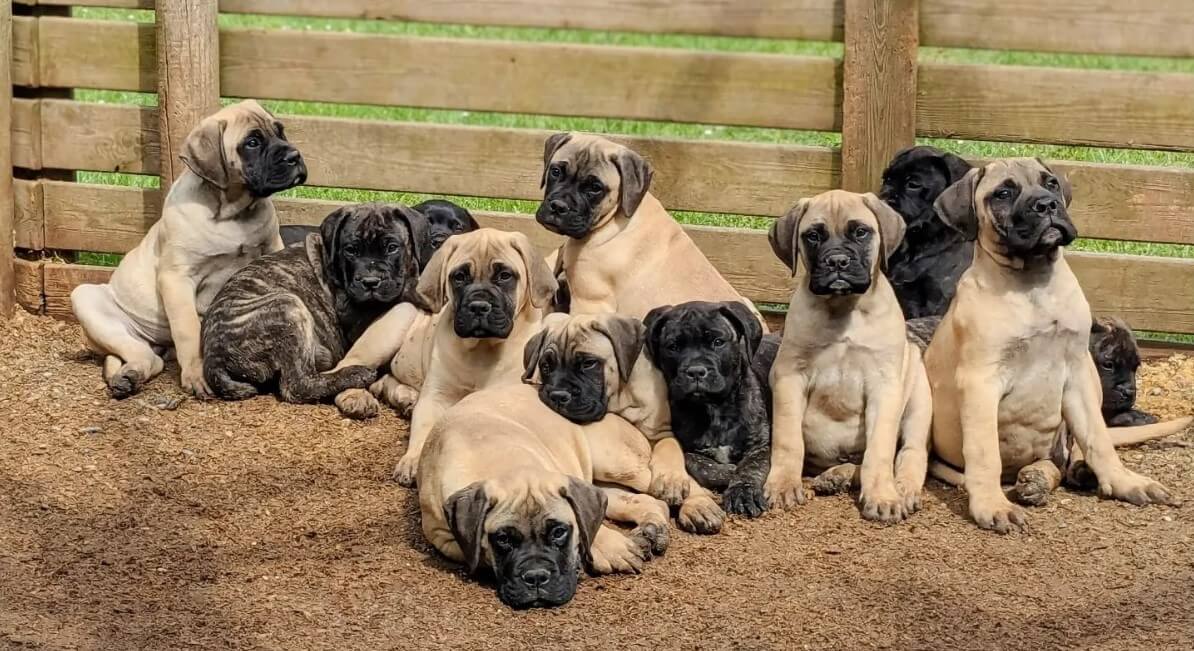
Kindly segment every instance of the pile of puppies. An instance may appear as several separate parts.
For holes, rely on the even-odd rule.
[[[160,220],[105,285],[80,286],[71,297],[90,347],[103,355],[104,378],[114,398],[130,395],[163,369],[162,353],[173,345],[181,364],[183,386],[196,395],[235,400],[270,391],[291,402],[333,401],[350,417],[370,418],[386,403],[411,419],[410,443],[393,471],[398,483],[418,487],[424,535],[441,553],[473,570],[492,569],[502,601],[517,607],[564,604],[575,592],[578,573],[636,572],[667,547],[670,512],[686,532],[719,532],[727,512],[749,517],[806,502],[805,475],[819,494],[859,489],[863,517],[893,524],[918,510],[926,473],[966,487],[977,524],[1003,533],[1025,526],[1025,514],[1001,489],[1023,504],[1041,504],[1063,479],[1136,504],[1173,502],[1162,486],[1123,467],[1113,447],[1183,430],[1190,419],[1163,423],[1132,409],[1138,354],[1122,322],[1092,323],[1089,307],[1061,252],[1077,235],[1067,211],[1071,193],[1067,180],[1036,159],[998,160],[976,169],[955,156],[921,146],[899,153],[886,173],[880,195],[832,191],[800,201],[770,229],[771,248],[799,279],[781,336],[768,333],[760,314],[714,268],[649,190],[654,170],[638,153],[594,135],[556,134],[545,141],[539,224],[568,239],[547,259],[520,233],[480,228],[467,210],[442,200],[416,206],[365,204],[337,209],[317,228],[279,227],[269,196],[306,180],[302,157],[285,139],[281,122],[248,100],[209,116],[188,137],[183,158],[189,169],[169,191]],[[628,533],[605,524],[606,519],[630,524]]]

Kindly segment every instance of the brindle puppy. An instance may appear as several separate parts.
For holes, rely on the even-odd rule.
[[[958,279],[971,262],[974,246],[959,233],[945,224],[934,211],[934,202],[945,189],[963,177],[970,168],[969,164],[959,157],[932,147],[916,146],[898,152],[884,172],[879,197],[903,217],[906,227],[904,239],[888,261],[886,273],[906,318],[910,319],[930,315],[943,315],[954,295]]]
[[[231,400],[249,398],[276,379],[280,395],[286,402],[318,402],[347,389],[367,386],[376,378],[375,368],[350,367],[326,374],[373,319],[401,300],[423,305],[416,293],[419,261],[417,243],[423,236],[423,217],[402,205],[364,204],[337,209],[324,220],[319,235],[309,235],[303,247],[289,247],[255,261],[230,279],[213,302],[202,329],[205,378],[218,397]]]
[[[762,489],[771,465],[770,392],[767,379],[779,337],[769,337],[767,355],[758,355],[764,337],[758,321],[745,305],[732,301],[716,303],[698,301],[653,309],[645,318],[647,350],[652,361],[662,373],[667,385],[673,433],[685,451],[686,470],[704,487],[722,492],[725,511],[756,518],[768,508]]]
[[[476,230],[480,227],[468,210],[450,201],[436,199],[425,201],[412,207],[424,218],[425,224],[422,229],[423,236],[419,246],[420,272],[438,248],[452,235]],[[281,238],[286,246],[297,246],[305,243],[307,235],[319,232],[319,226],[301,225],[287,225],[280,228]]]

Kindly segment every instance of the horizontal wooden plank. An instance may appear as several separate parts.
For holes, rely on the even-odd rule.
[[[15,292],[17,303],[29,312],[42,313],[43,307],[43,262],[26,260],[18,258],[14,260]],[[73,315],[64,315],[69,318]]]
[[[14,86],[23,86],[27,87],[36,86],[38,82],[37,63],[38,56],[37,45],[37,19],[27,16],[12,16],[12,44],[11,81]]]
[[[1194,169],[1115,165],[1067,161],[1048,161],[1053,168],[1066,174],[1074,189],[1073,202],[1070,211],[1082,237],[1101,239],[1186,244],[1194,244]]]
[[[73,319],[74,315],[70,301],[70,294],[76,286],[83,284],[97,284],[107,282],[113,268],[88,265],[66,264],[46,261],[43,266],[43,309],[45,314],[59,319]]]
[[[338,33],[221,29],[221,93],[227,96],[357,103],[487,111],[623,118],[821,130],[838,129],[837,62],[832,58],[688,51],[677,49],[613,47],[550,43],[511,42]],[[40,23],[43,85],[151,91],[155,90],[154,25],[44,17]],[[585,72],[560,74],[561,70]]]
[[[1194,115],[1189,98],[1194,97],[1194,75],[989,65],[922,63],[918,69],[917,133],[922,136],[1017,142],[1176,150],[1194,150]]]
[[[44,239],[44,207],[43,190],[41,182],[21,179],[14,179],[14,202],[15,206],[14,225],[14,245],[18,248],[41,250],[45,248]]]
[[[1189,0],[1150,0],[1145,3],[1124,2],[1120,0],[1067,0],[1063,2],[1042,2],[1038,0],[920,0],[921,44],[931,46],[1053,52],[1180,57],[1194,57],[1194,7]]]
[[[1134,328],[1170,332],[1194,333],[1194,260],[1072,252],[1067,256],[1080,279],[1095,312],[1120,315]],[[156,217],[158,191],[45,181],[47,247],[122,252],[134,245]],[[725,277],[747,296],[759,302],[786,303],[790,294],[788,273],[773,256],[762,231],[691,226],[685,229]],[[485,225],[523,231],[545,252],[557,246],[560,240],[537,225],[530,217],[498,213],[480,213],[479,218]],[[338,204],[332,201],[278,200],[277,207],[284,223],[317,223]]]
[[[536,200],[541,198],[542,144],[549,131],[284,116],[289,137],[305,155],[311,185]],[[840,159],[835,151],[825,148],[716,141],[691,141],[614,136],[648,158],[657,169],[652,190],[672,209],[772,216],[783,213],[796,198],[839,186]],[[44,166],[55,168],[156,174],[159,166],[157,108],[107,105],[60,100],[41,101]]]
[[[221,12],[400,20],[404,21],[623,31],[650,33],[678,33],[749,37],[819,40],[842,40],[841,0],[642,0],[335,0],[220,0]]]

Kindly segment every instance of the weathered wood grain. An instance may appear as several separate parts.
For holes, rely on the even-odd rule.
[[[14,261],[15,293],[16,303],[26,310],[36,314],[43,313],[44,304],[43,297],[43,261],[31,261],[18,258]],[[68,313],[60,316],[60,318],[73,318],[73,314]]]
[[[915,143],[918,36],[917,0],[846,0],[845,41],[843,72],[842,182],[845,189],[858,192],[872,191],[879,187],[883,170],[896,152]]]
[[[159,173],[162,187],[169,187],[186,168],[179,157],[188,134],[202,119],[220,107],[218,11],[217,5],[209,0],[156,0],[156,29],[157,81],[160,151]]]
[[[10,74],[10,85],[29,87],[34,87],[38,85],[37,19],[29,16],[13,16],[10,29],[11,35],[11,60],[9,64]]]
[[[15,284],[14,251],[15,212],[16,200],[14,195],[13,160],[13,118],[11,110],[4,110],[0,115],[0,318],[8,318],[16,302]],[[13,105],[12,91],[13,19],[11,2],[0,3],[0,107],[8,108]]]
[[[14,243],[17,248],[40,250],[44,249],[44,204],[43,189],[40,181],[14,179]]]

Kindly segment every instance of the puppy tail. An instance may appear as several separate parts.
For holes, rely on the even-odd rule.
[[[1194,422],[1194,416],[1187,416],[1178,419],[1146,425],[1123,427],[1109,427],[1108,431],[1115,447],[1124,447],[1166,437],[1183,431]]]
[[[234,380],[227,371],[223,364],[211,363],[216,360],[205,361],[204,368],[204,378],[211,389],[220,399],[232,401],[248,399],[258,394],[257,388],[251,384]]]
[[[964,474],[956,469],[938,460],[934,459],[929,462],[928,470],[930,475],[939,480],[952,486],[959,487],[964,486]]]

